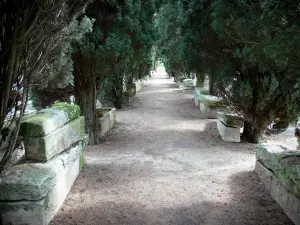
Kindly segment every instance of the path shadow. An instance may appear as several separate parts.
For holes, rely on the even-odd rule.
[[[217,193],[206,200],[194,199],[184,202],[171,202],[166,204],[165,200],[158,197],[149,202],[139,199],[128,201],[122,200],[127,196],[122,196],[118,199],[115,198],[111,200],[107,199],[90,205],[86,202],[78,208],[62,209],[52,222],[51,225],[63,224],[68,225],[74,224],[97,225],[125,224],[132,225],[228,225],[293,225],[293,224],[274,201],[260,182],[256,174],[252,171],[244,171],[236,174],[229,179],[230,191],[230,200],[222,201],[222,193]]]

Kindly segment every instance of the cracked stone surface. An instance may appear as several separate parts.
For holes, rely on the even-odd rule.
[[[274,201],[254,171],[256,145],[245,143],[226,143],[221,140],[217,130],[216,120],[205,120],[201,115],[198,108],[194,105],[193,94],[179,91],[174,82],[161,70],[151,79],[147,81],[131,107],[117,112],[118,121],[114,129],[105,136],[101,145],[90,147],[85,150],[85,157],[86,163],[64,205],[53,220],[50,225],[82,225],[185,225],[289,225],[293,224],[283,212],[279,205]]]

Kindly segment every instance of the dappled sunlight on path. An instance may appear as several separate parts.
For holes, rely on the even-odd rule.
[[[163,68],[158,68],[157,73],[149,80],[145,82],[145,86],[139,94],[132,107],[118,111],[117,117],[118,123],[111,133],[104,137],[103,143],[98,146],[89,147],[85,152],[86,164],[63,207],[51,223],[52,225],[67,224],[122,225],[194,225],[242,225],[246,224],[261,225],[287,225],[291,223],[260,182],[257,176],[253,171],[255,160],[255,145],[243,143],[226,143],[221,140],[218,134],[215,120],[203,120],[198,110],[193,104],[192,94],[178,91],[174,82],[166,74]]]

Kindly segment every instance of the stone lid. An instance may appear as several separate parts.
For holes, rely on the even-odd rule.
[[[256,156],[257,160],[263,164],[266,168],[270,169],[282,184],[290,191],[297,196],[300,197],[300,151],[288,149],[282,146],[270,143],[269,141],[265,143],[261,143],[258,148]]]
[[[217,117],[222,123],[229,127],[243,127],[244,125],[244,120],[240,117],[234,114],[231,114],[222,112],[218,112]]]
[[[194,81],[191,79],[184,79],[183,82],[184,87],[185,86],[190,86],[188,87],[194,86]]]
[[[197,87],[195,87],[194,90],[194,94],[198,97],[201,93],[201,88]]]
[[[63,103],[55,103],[51,108],[45,109],[35,114],[31,114],[24,117],[20,129],[20,136],[40,137],[48,134],[56,130],[71,121],[78,118],[80,115],[80,109],[78,105]]]
[[[221,98],[220,98],[216,96],[208,95],[204,95],[202,93],[199,97],[199,100],[206,105],[215,107],[219,107],[224,106],[224,104]]]
[[[66,173],[79,156],[83,148],[83,143],[79,141],[79,144],[68,151],[62,153],[58,155],[46,163],[26,163],[14,166],[8,169],[0,178],[0,200],[3,201],[32,200],[39,200],[46,196],[49,192],[54,186],[59,178],[65,173]]]
[[[208,95],[209,91],[207,88],[203,87],[195,87],[194,89],[194,93],[197,98],[199,98],[200,95]]]
[[[209,93],[209,89],[204,87],[202,87],[200,88],[201,94],[208,95]]]

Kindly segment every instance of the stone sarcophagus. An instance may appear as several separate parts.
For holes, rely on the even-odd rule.
[[[194,90],[194,98],[195,104],[198,108],[199,107],[200,101],[200,95],[208,95],[209,91],[207,88],[203,87],[195,87]]]
[[[70,105],[66,103],[59,103],[50,108],[25,117],[21,125],[20,133],[24,138],[25,153],[26,161],[18,163],[5,171],[0,178],[0,217],[3,225],[47,225],[52,219],[63,203],[83,165],[83,150],[87,142],[87,136],[85,133],[84,118],[80,116],[80,108],[76,105]]]
[[[215,96],[209,95],[205,95],[201,94],[199,97],[199,105],[200,111],[205,119],[216,119],[217,117],[217,113],[220,111],[224,110],[226,107],[221,98]]]
[[[116,109],[114,108],[98,108],[97,110],[96,108],[96,113],[102,116],[99,116],[99,121],[101,125],[100,137],[102,137],[113,128],[116,122]]]
[[[242,118],[238,116],[235,115],[222,112],[218,112],[217,115],[218,121],[217,119],[217,124],[218,130],[221,136],[223,141],[230,142],[240,142],[241,130],[241,129],[244,125],[244,122]]]
[[[261,180],[264,184],[271,195],[282,208],[290,219],[297,225],[300,225],[300,156],[300,151],[296,150],[288,149],[282,146],[267,142],[265,143],[261,143],[257,151],[256,158],[257,159],[256,164],[255,170]]]
[[[184,79],[183,82],[183,89],[186,90],[190,89],[194,89],[195,84],[194,86],[194,80],[192,79]]]

